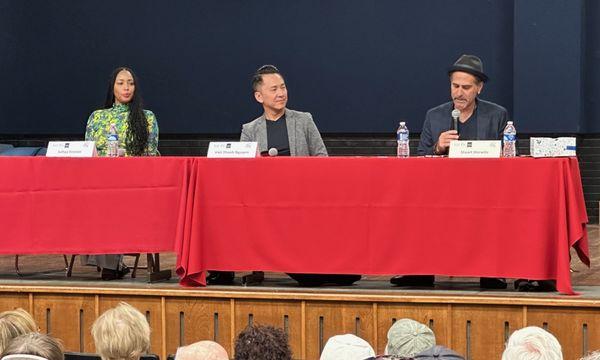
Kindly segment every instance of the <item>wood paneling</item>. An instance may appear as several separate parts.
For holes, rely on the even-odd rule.
[[[600,311],[597,309],[563,308],[558,309],[549,307],[530,308],[527,315],[529,326],[536,326],[543,327],[557,337],[562,347],[563,353],[565,359],[579,359],[585,352],[600,349]]]
[[[306,359],[318,359],[322,348],[330,337],[335,335],[351,333],[363,338],[371,344],[375,343],[376,330],[373,325],[373,317],[375,316],[372,304],[368,303],[332,302],[307,302],[306,307]]]
[[[188,345],[201,340],[210,340],[215,341],[222,345],[229,352],[231,348],[231,321],[230,300],[199,299],[189,298],[175,298],[166,300],[165,312],[166,322],[166,350],[167,354],[174,354],[178,346]]]
[[[577,359],[587,350],[600,349],[600,306],[596,301],[576,299],[572,297],[537,298],[511,298],[477,296],[470,298],[462,296],[398,296],[378,297],[372,294],[372,300],[366,301],[364,296],[357,296],[355,301],[348,294],[337,296],[332,293],[305,292],[301,294],[302,300],[291,300],[292,294],[245,292],[184,290],[188,296],[178,296],[176,291],[157,296],[156,289],[138,289],[139,295],[132,295],[132,289],[104,288],[96,296],[90,292],[90,288],[74,289],[58,289],[53,294],[50,287],[41,287],[25,291],[21,288],[2,286],[0,290],[0,311],[20,307],[33,310],[33,314],[42,332],[48,331],[63,341],[67,350],[94,352],[90,329],[94,320],[99,314],[123,301],[128,302],[146,315],[152,329],[152,351],[162,357],[175,352],[178,346],[206,339],[215,340],[225,347],[233,357],[233,339],[250,321],[257,324],[269,324],[287,329],[295,359],[318,359],[322,347],[331,336],[346,333],[356,334],[369,342],[379,354],[383,352],[387,341],[387,332],[394,319],[411,318],[433,327],[438,344],[449,346],[470,359],[500,359],[506,338],[515,330],[528,325],[544,327],[557,336],[562,346],[565,359]]]
[[[302,315],[301,302],[283,301],[271,301],[235,300],[235,335],[237,336],[247,326],[251,323],[263,325],[270,325],[284,329],[287,333],[294,358],[301,358],[302,350]]]
[[[65,347],[70,350],[86,352],[93,351],[94,348],[90,330],[95,318],[95,297],[87,295],[38,294],[33,297],[33,315],[39,327],[41,332],[47,333],[62,340]]]
[[[452,344],[451,348],[460,353],[467,359],[490,359],[499,358],[504,349],[506,340],[512,331],[523,327],[523,311],[521,307],[499,306],[475,306],[453,305],[451,313],[452,319]]]
[[[25,292],[20,294],[0,294],[0,312],[8,310],[13,310],[17,308],[21,308],[29,312],[30,312],[29,297]]]
[[[434,332],[437,344],[450,347],[450,335],[449,327],[450,323],[449,316],[450,314],[448,305],[440,304],[380,304],[378,307],[378,343],[375,349],[378,354],[383,354],[387,343],[387,333],[391,325],[397,320],[405,318],[409,318],[420,322],[430,327]]]

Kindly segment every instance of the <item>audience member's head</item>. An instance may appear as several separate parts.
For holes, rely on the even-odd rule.
[[[140,356],[149,350],[150,340],[150,328],[148,323],[143,314],[129,304],[122,302],[116,307],[108,310],[101,315],[94,323],[92,327],[92,333],[97,353],[101,356],[103,360],[138,360]]]
[[[558,341],[553,335],[541,328],[532,326],[515,331],[510,337],[505,350],[502,356],[502,360],[562,360],[563,358],[560,345]]]
[[[370,357],[375,356],[375,352],[368,342],[352,334],[347,334],[341,335],[334,336],[329,339],[324,347],[319,360],[336,360],[340,359],[349,360],[362,360]]]
[[[414,356],[414,360],[435,360],[440,359],[440,360],[444,359],[449,360],[464,360],[464,357],[450,349],[443,346],[434,346]]]
[[[396,355],[403,357],[411,357],[432,347],[436,344],[435,336],[432,330],[423,324],[411,319],[400,319],[393,324],[387,333],[388,341],[385,351],[386,354]]]
[[[29,313],[20,308],[15,310],[0,312],[0,353],[2,353],[12,339],[20,335],[38,331],[38,328],[35,322]]]
[[[228,355],[226,351],[222,346],[215,342],[211,341],[201,341],[190,345],[178,348],[176,353],[175,360],[227,360],[229,359]]]
[[[596,351],[588,354],[584,357],[579,360],[600,360],[600,351]]]
[[[23,354],[10,354],[12,355],[7,355],[3,357],[1,357],[1,360],[47,360],[46,358],[35,355]]]
[[[291,351],[288,342],[288,338],[284,331],[270,326],[264,326],[254,325],[248,327],[238,335],[235,345],[235,360],[291,360]]]
[[[64,360],[64,355],[62,345],[55,339],[48,335],[35,332],[31,332],[16,337],[10,342],[1,355],[3,359],[8,356],[7,360],[26,359],[26,358],[31,359],[34,357],[38,357],[49,360]]]

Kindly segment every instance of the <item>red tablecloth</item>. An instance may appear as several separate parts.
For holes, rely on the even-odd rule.
[[[182,185],[187,178],[191,160],[184,158],[94,158],[88,159],[29,157],[0,157],[0,238],[0,254],[79,253],[91,254],[99,253],[150,252],[173,251],[178,220],[183,217],[178,211],[180,202]]]
[[[572,294],[569,267],[569,248],[574,246],[583,262],[589,265],[586,225],[587,219],[577,160],[573,158],[547,159],[520,158],[510,159],[384,158],[339,158],[320,158],[196,159],[188,187],[186,218],[180,226],[176,250],[179,255],[177,271],[185,285],[205,284],[204,270],[256,270],[292,272],[374,274],[427,274],[542,279],[556,279],[559,292]]]
[[[0,157],[0,254],[69,253],[110,253],[176,251],[178,258],[177,270],[184,285],[204,285],[204,270],[260,270],[290,272],[379,274],[439,274],[458,276],[490,276],[514,278],[557,279],[559,291],[570,294],[569,249],[574,246],[582,261],[589,265],[586,225],[587,220],[577,159],[517,159],[366,158],[264,158],[253,159],[159,158],[108,158],[76,159],[32,157]]]

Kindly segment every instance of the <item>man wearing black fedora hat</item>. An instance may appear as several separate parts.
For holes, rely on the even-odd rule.
[[[508,112],[504,107],[478,98],[488,77],[484,72],[481,59],[473,55],[462,55],[448,70],[450,81],[450,87],[451,101],[430,109],[427,113],[421,134],[418,150],[418,155],[446,155],[452,140],[492,140],[501,139],[508,119]],[[396,276],[391,279],[391,283],[400,286],[434,286],[434,275],[412,275],[410,276]],[[507,287],[505,279],[489,278],[480,278],[480,284],[481,288],[502,289]]]
[[[478,98],[488,77],[484,72],[481,59],[473,55],[463,55],[447,70],[450,78],[451,101],[431,109],[427,112],[418,148],[419,155],[442,155],[447,154],[451,140],[490,140],[501,139],[508,117],[507,110],[501,106]],[[453,110],[459,111],[457,124],[458,128],[454,130]]]

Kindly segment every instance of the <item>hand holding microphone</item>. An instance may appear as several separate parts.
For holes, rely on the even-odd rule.
[[[458,140],[459,138],[458,132],[455,130],[448,130],[448,131],[441,133],[435,146],[434,150],[434,154],[440,155],[445,154],[447,150],[450,145],[450,142],[454,140]]]
[[[451,141],[459,139],[458,128],[458,123],[461,113],[459,109],[454,109],[451,114],[453,120],[452,123],[452,128],[449,130],[441,133],[438,140],[434,146],[434,154],[439,154],[437,155],[445,154],[447,151]]]

